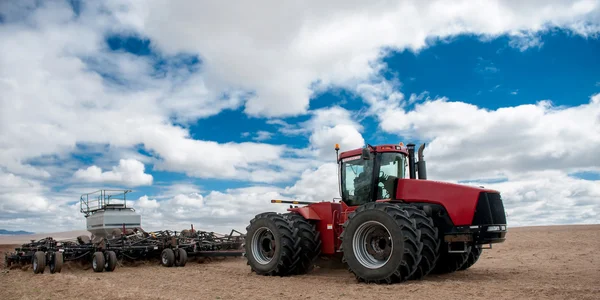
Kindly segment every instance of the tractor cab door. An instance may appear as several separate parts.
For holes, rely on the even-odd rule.
[[[342,200],[349,206],[355,206],[364,204],[371,201],[372,197],[373,175],[374,159],[366,160],[362,159],[360,156],[343,159],[340,165],[341,171]]]

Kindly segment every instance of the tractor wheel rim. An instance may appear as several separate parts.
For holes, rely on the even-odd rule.
[[[36,270],[38,269],[38,265],[37,258],[34,258],[33,263],[33,269]]]
[[[92,263],[93,263],[93,268],[96,269],[97,269],[97,261],[95,256]]]
[[[162,261],[163,265],[167,265],[167,257],[166,253],[163,253],[162,256]]]
[[[353,251],[358,262],[365,267],[371,269],[376,269],[385,265],[389,260],[393,251],[393,239],[388,229],[382,224],[376,221],[367,221],[360,225],[357,229],[353,237]]]
[[[251,244],[252,254],[256,260],[260,264],[268,264],[272,260],[275,253],[276,248],[275,243],[275,239],[273,233],[269,229],[265,227],[261,227],[254,233]]]

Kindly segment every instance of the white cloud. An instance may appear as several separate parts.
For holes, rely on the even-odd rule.
[[[284,3],[267,1],[263,7],[248,3],[233,7],[223,4],[206,4],[186,1],[150,2],[145,6],[131,5],[120,19],[151,38],[159,49],[171,53],[182,51],[196,52],[202,54],[206,81],[215,86],[223,85],[238,87],[255,92],[255,96],[246,101],[245,111],[249,114],[273,116],[298,114],[307,111],[312,91],[309,86],[317,81],[323,86],[331,84],[345,84],[368,78],[381,66],[375,62],[384,46],[393,49],[419,49],[425,47],[428,39],[445,38],[464,33],[493,37],[504,34],[515,36],[518,48],[535,45],[535,39],[523,39],[551,26],[565,27],[583,35],[593,34],[598,28],[590,25],[598,21],[599,2],[585,0],[576,2],[568,1],[484,2],[460,1],[449,3],[445,1],[383,1],[375,5],[358,2],[336,1],[324,5],[320,2]],[[211,30],[181,30],[181,28],[202,28],[203,24],[211,24]],[[239,49],[244,49],[244,55],[239,55]],[[166,24],[160,21],[170,19]]]
[[[138,200],[133,203],[133,207],[137,207],[136,206],[143,209],[151,209],[160,207],[160,204],[154,199],[149,199],[149,197],[145,195],[145,196],[140,197]]]
[[[107,171],[103,172],[101,168],[97,166],[91,166],[85,169],[79,169],[74,174],[74,178],[87,182],[119,183],[128,186],[152,185],[153,180],[153,176],[145,173],[145,167],[143,163],[133,159],[121,159],[118,166],[114,166],[111,171]]]
[[[429,162],[429,176],[437,178],[469,179],[500,176],[513,173],[548,170],[573,171],[579,169],[600,170],[596,155],[600,150],[600,93],[590,98],[589,103],[573,107],[553,107],[549,101],[544,101],[534,104],[488,110],[463,102],[449,101],[444,98],[432,100],[416,105],[413,111],[406,111],[398,107],[389,109],[380,115],[381,127],[384,131],[401,134],[412,139],[428,140],[429,144],[426,154]]]
[[[295,200],[316,202],[321,201],[331,201],[335,198],[340,198],[339,190],[337,164],[335,163],[326,163],[315,169],[309,169],[303,172],[300,179],[292,186],[285,189],[285,193],[289,195]]]
[[[258,141],[262,141],[271,139],[273,135],[271,132],[265,131],[258,131],[257,133],[256,131],[256,136],[252,138],[254,139],[252,140]]]
[[[492,184],[482,184],[487,188],[497,189],[501,191],[507,213],[507,222],[514,225],[525,226],[560,224],[586,224],[597,223],[600,217],[600,181],[585,180],[570,177],[559,171],[543,171],[541,172],[528,172],[511,176],[510,181]]]

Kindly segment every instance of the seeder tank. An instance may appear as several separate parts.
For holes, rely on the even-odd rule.
[[[141,216],[137,214],[133,208],[127,206],[126,199],[126,195],[131,190],[100,190],[95,192],[82,195],[80,199],[80,211],[86,216],[86,226],[88,231],[95,236],[102,237],[108,237],[116,230],[141,228]]]

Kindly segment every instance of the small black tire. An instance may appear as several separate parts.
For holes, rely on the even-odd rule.
[[[308,273],[314,269],[315,263],[321,252],[321,245],[320,232],[316,230],[316,225],[303,217],[303,216],[297,213],[285,213],[283,216],[290,221],[295,234],[294,237],[299,246],[300,250],[296,252],[293,260],[296,261],[295,268],[291,273],[297,275]]]
[[[61,252],[54,252],[53,255],[53,257],[49,265],[50,271],[51,274],[58,273],[60,273],[62,269],[63,261],[64,263],[63,253]]]
[[[293,275],[296,263],[295,258],[299,247],[296,243],[294,237],[294,231],[291,222],[278,213],[272,212],[267,212],[256,215],[250,222],[246,229],[247,231],[244,248],[247,263],[250,267],[252,271],[259,275],[270,276],[284,276]]]
[[[481,255],[483,250],[481,246],[479,245],[471,247],[471,251],[469,252],[467,260],[459,269],[459,271],[462,271],[467,269],[474,265],[479,259]]]
[[[36,251],[34,254],[32,261],[34,274],[41,274],[43,273],[46,266],[46,254],[42,251]]]
[[[113,272],[117,265],[117,256],[115,252],[113,251],[106,251],[105,254],[105,263],[104,265],[105,271],[109,272]]]
[[[385,284],[398,283],[408,280],[416,270],[421,258],[423,244],[420,239],[420,232],[415,221],[407,211],[396,205],[388,203],[370,202],[359,207],[349,215],[341,235],[343,256],[344,262],[348,264],[349,271],[355,275],[358,282]],[[376,238],[376,243],[372,240]]]
[[[175,266],[182,267],[183,267],[186,265],[187,261],[187,252],[182,248],[178,248],[177,251],[178,251],[178,255],[176,258],[175,262]]]
[[[162,251],[161,256],[161,264],[166,267],[172,267],[174,264],[175,260],[175,256],[174,251],[170,248],[166,248]]]
[[[103,272],[105,267],[105,258],[103,253],[99,251],[98,251],[94,253],[92,260],[92,268],[94,272]]]

